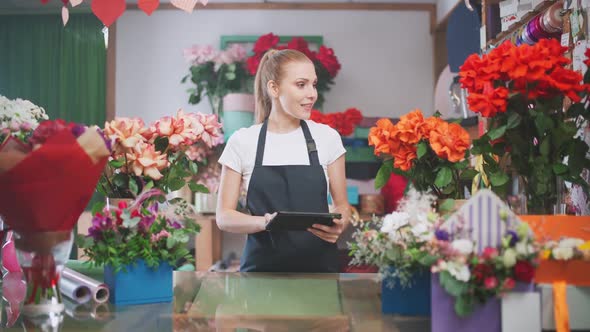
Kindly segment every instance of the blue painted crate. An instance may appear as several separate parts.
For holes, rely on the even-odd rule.
[[[382,302],[382,312],[385,314],[395,314],[411,316],[430,316],[431,312],[431,273],[425,269],[414,275],[412,287],[402,288],[397,281],[393,288],[388,288],[386,278],[382,282],[382,292],[381,296]]]
[[[171,302],[173,297],[173,270],[172,266],[167,263],[163,262],[155,270],[147,266],[143,260],[138,260],[135,265],[130,265],[126,266],[126,271],[119,271],[117,274],[110,265],[105,265],[104,270],[104,282],[108,285],[110,293],[110,302],[118,306],[129,305],[165,302]]]

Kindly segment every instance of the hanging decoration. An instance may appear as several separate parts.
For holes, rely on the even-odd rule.
[[[139,0],[138,3],[138,8],[142,10],[144,12],[149,16],[158,8],[160,1],[158,0]]]
[[[87,3],[90,2],[92,11],[97,18],[107,27],[113,24],[126,10],[126,0],[86,0]],[[170,2],[173,6],[191,14],[199,1],[204,7],[208,4],[208,0],[171,0]],[[138,0],[137,7],[149,16],[159,7],[160,0]],[[69,19],[69,11],[67,5],[69,2],[73,8],[81,4],[85,0],[60,0],[63,4],[61,12],[63,25],[65,26]],[[50,2],[50,0],[38,0],[44,5]]]

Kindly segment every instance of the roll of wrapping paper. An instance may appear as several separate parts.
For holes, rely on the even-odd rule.
[[[90,288],[85,285],[80,284],[75,282],[71,279],[62,277],[59,281],[59,285],[61,293],[76,303],[81,304],[88,302],[92,297]]]
[[[92,300],[98,303],[103,303],[109,300],[109,290],[107,286],[103,283],[96,281],[96,280],[84,275],[66,267],[62,273],[62,278],[69,280],[76,285],[84,286],[89,288]]]

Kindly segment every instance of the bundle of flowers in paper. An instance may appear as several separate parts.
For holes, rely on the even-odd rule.
[[[496,248],[501,246],[501,242],[507,230],[521,222],[519,218],[510,210],[509,206],[490,190],[486,189],[481,189],[453,214],[447,219],[446,224],[447,229],[452,233],[457,233],[458,228],[462,228],[471,238],[475,243],[477,252],[481,253],[487,247],[491,247]]]

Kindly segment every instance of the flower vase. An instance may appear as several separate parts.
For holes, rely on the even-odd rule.
[[[224,135],[224,139],[226,142],[234,132],[241,128],[248,127],[252,125],[254,121],[254,116],[255,102],[253,94],[237,93],[232,93],[225,96],[222,103],[223,111],[221,118]]]
[[[59,287],[59,280],[65,264],[69,258],[73,242],[73,236],[72,231],[57,231],[53,232],[21,233],[14,232],[15,247],[20,265],[22,269],[27,286],[26,294],[22,311],[25,316],[51,316],[60,315],[65,309]]]
[[[109,299],[111,303],[118,306],[129,305],[153,303],[168,302],[172,302],[173,293],[172,289],[173,283],[173,270],[172,266],[165,262],[161,262],[156,268],[148,267],[144,260],[139,260],[134,263],[125,266],[119,270],[110,265],[104,265],[104,281],[108,286],[111,295]]]
[[[382,309],[382,314],[395,314],[407,316],[429,316],[431,312],[431,283],[430,278],[431,273],[426,269],[420,269],[412,277],[411,283],[408,287],[404,287],[396,283],[392,288],[387,278],[382,280],[382,291],[381,295]]]

